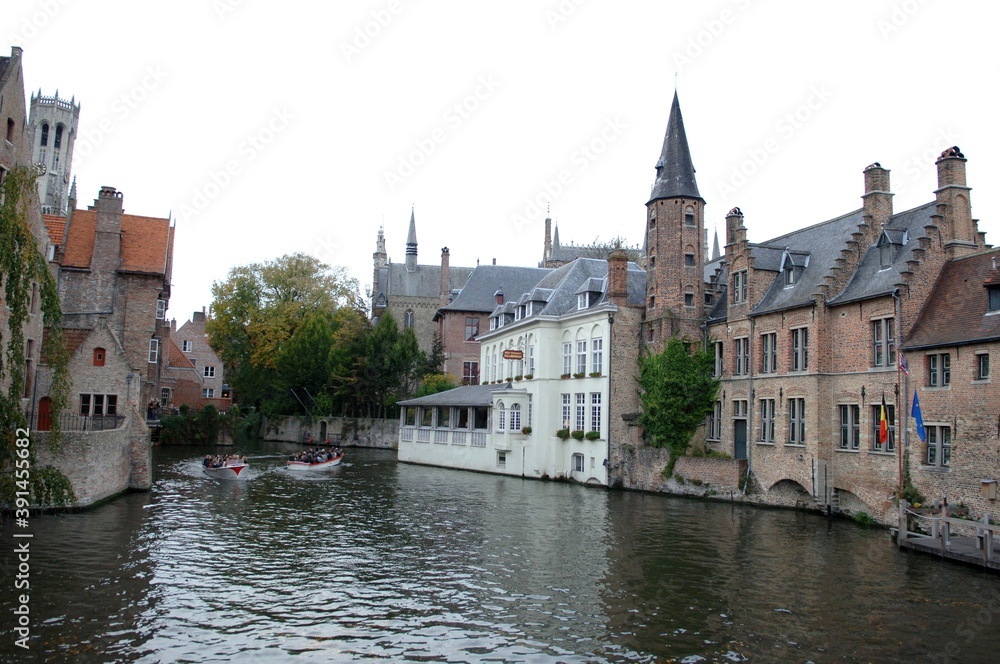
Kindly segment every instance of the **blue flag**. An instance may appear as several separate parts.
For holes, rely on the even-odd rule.
[[[919,401],[916,390],[915,389],[913,403],[911,410],[911,416],[916,420],[917,434],[922,442],[926,442],[926,432],[923,421]]]

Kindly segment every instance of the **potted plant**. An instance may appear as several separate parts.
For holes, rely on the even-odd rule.
[[[528,426],[526,426],[522,428],[521,433],[525,435],[530,435],[532,432],[532,427]]]
[[[533,374],[527,374],[523,376],[525,380],[529,380],[533,379]]]
[[[571,436],[578,441],[582,441],[585,436],[585,432],[582,430],[575,430],[571,432]]]
[[[555,435],[562,440],[568,439],[570,435],[570,431],[564,428],[557,431]]]
[[[575,378],[581,378],[585,377],[585,374],[581,372],[582,373],[574,373],[573,376]]]
[[[588,375],[591,377],[601,377],[601,372],[592,372]]]
[[[520,375],[516,375],[514,378],[514,380],[520,382],[523,378],[524,377]]]
[[[588,431],[585,435],[586,439],[592,441],[600,439],[600,431]]]
[[[511,377],[507,377],[505,380],[505,382],[510,383],[514,380]]]
[[[569,379],[571,376],[571,374],[567,373],[565,373],[561,375],[562,380],[563,379]]]

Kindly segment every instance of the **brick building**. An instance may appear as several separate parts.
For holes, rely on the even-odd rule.
[[[23,50],[19,47],[12,47],[10,57],[0,57],[0,118],[6,138],[0,142],[0,184],[4,179],[6,174],[14,168],[33,165],[26,108],[22,61]],[[38,294],[38,283],[33,283],[29,315],[21,330],[24,340],[25,356],[23,360],[25,377],[22,392],[22,407],[27,413],[34,392],[42,342],[43,323]],[[37,192],[33,191],[28,194],[32,199],[27,202],[28,224],[40,251],[44,256],[48,251],[48,240],[37,198]],[[0,351],[6,355],[10,334],[9,310],[3,300],[3,275],[0,275],[0,331],[3,341]],[[10,372],[0,376],[0,390],[6,392],[10,387]]]
[[[84,417],[103,417],[119,414],[127,403],[138,403],[141,408],[160,397],[160,379],[166,367],[171,329],[164,317],[169,299],[173,251],[174,228],[169,219],[124,214],[122,194],[111,187],[102,187],[94,205],[85,210],[75,209],[75,189],[71,190],[68,216],[45,215],[45,221],[56,248],[50,265],[57,274],[73,386],[67,410]],[[46,390],[39,391],[39,418],[45,414]]]
[[[373,256],[372,319],[377,320],[384,311],[390,311],[401,327],[413,329],[420,349],[426,353],[431,352],[438,325],[434,320],[437,310],[449,302],[453,293],[461,289],[471,274],[472,268],[450,266],[450,254],[447,247],[442,249],[440,265],[418,265],[415,215],[411,210],[404,263],[394,263],[388,258],[383,230],[378,231],[376,251]]]
[[[204,309],[199,312],[194,312],[191,319],[176,330],[176,321],[171,321],[171,329],[168,368],[161,381],[159,397],[161,408],[177,408],[185,404],[198,411],[207,404],[212,404],[221,411],[227,411],[232,402],[231,392],[225,381],[224,370],[221,360],[209,344],[205,326],[209,316]]]

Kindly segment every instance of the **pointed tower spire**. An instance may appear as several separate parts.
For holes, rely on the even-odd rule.
[[[720,249],[718,232],[717,227],[714,233],[714,239],[711,260],[716,260],[721,257]]]
[[[415,271],[417,263],[417,243],[415,225],[415,217],[414,208],[411,206],[411,215],[407,237],[405,262],[407,271]]]
[[[556,221],[555,225],[552,243],[553,249],[557,249],[561,246],[559,236],[558,224]]]
[[[696,181],[694,169],[685,131],[677,93],[675,91],[661,153],[656,165],[656,179],[653,186],[650,200],[679,197],[692,198],[701,198]]]

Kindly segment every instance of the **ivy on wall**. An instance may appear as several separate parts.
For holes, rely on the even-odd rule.
[[[58,450],[60,438],[59,414],[66,405],[71,385],[68,370],[68,355],[63,341],[60,303],[56,284],[31,229],[30,221],[32,206],[37,206],[34,169],[21,166],[7,172],[0,188],[0,285],[2,289],[2,302],[8,314],[8,324],[0,327],[0,378],[8,384],[7,390],[0,390],[0,506],[14,506],[16,492],[29,489],[32,505],[53,506],[68,505],[75,501],[70,481],[53,466],[36,467],[34,450],[35,437],[31,433],[27,472],[17,474],[15,470],[25,470],[23,461],[16,469],[18,429],[28,429],[27,417],[21,408],[25,382],[25,346],[24,329],[31,313],[32,295],[37,283],[40,308],[45,328],[41,352],[54,374],[50,394],[53,417],[49,445]]]

